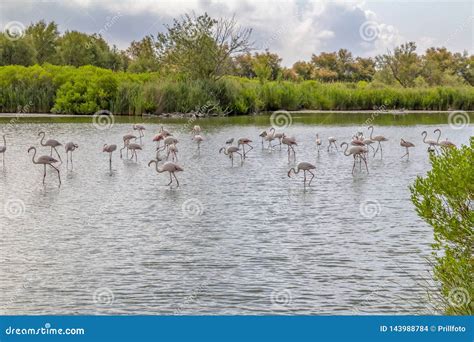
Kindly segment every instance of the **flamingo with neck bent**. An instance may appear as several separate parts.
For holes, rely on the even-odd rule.
[[[359,158],[359,162],[364,161],[366,167],[367,173],[369,173],[366,159],[364,155],[367,151],[367,148],[362,146],[351,146],[349,150],[349,145],[347,142],[343,142],[340,146],[342,149],[345,144],[346,148],[343,151],[343,155],[348,156],[353,155],[354,160],[352,170],[352,174],[354,174],[355,165],[356,161],[356,158]],[[348,148],[349,152],[347,153]]]
[[[155,163],[155,168],[158,173],[169,172],[170,178],[170,182],[166,185],[171,185],[173,181],[172,176],[174,177],[177,183],[177,187],[179,187],[179,182],[174,172],[178,172],[183,171],[185,170],[180,166],[172,162],[167,162],[163,164],[161,168],[158,167],[158,161],[160,160],[151,160],[148,164],[149,167],[152,163]]]
[[[44,169],[43,182],[44,185],[46,174],[46,165],[48,165],[57,171],[58,175],[59,182],[59,186],[61,185],[60,170],[51,164],[59,162],[54,158],[50,156],[44,156],[46,155],[40,156],[36,161],[35,158],[37,151],[35,147],[31,147],[27,150],[29,154],[32,149],[34,152],[32,159],[33,164],[37,164],[44,165]]]

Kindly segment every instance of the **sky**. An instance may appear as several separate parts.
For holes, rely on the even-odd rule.
[[[474,50],[474,1],[388,1],[296,0],[219,0],[162,1],[158,0],[74,0],[57,1],[40,0],[0,0],[0,30],[10,27],[23,27],[42,19],[57,22],[60,31],[75,30],[87,33],[100,33],[110,43],[124,49],[134,40],[139,40],[146,35],[164,31],[165,25],[181,15],[193,12],[198,15],[206,12],[215,17],[230,17],[234,15],[241,26],[253,29],[252,38],[258,51],[268,49],[281,55],[283,65],[290,66],[298,60],[310,60],[312,53],[328,52],[346,48],[357,56],[374,56],[407,41],[413,41],[417,43],[419,53],[432,46],[444,46],[452,51],[461,52],[465,50],[472,54]]]

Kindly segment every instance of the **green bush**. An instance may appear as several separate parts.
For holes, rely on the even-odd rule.
[[[435,243],[433,243],[434,273],[435,280],[439,281],[441,286],[441,296],[439,302],[441,308],[446,314],[467,315],[474,315],[474,260],[473,256],[474,238],[474,174],[473,170],[474,152],[474,137],[471,137],[470,146],[463,146],[459,149],[451,149],[438,156],[431,156],[432,170],[424,177],[418,177],[411,188],[413,202],[420,217],[433,227]]]
[[[216,111],[229,111],[234,114],[248,114],[262,111],[307,109],[324,110],[372,110],[384,105],[387,109],[402,108],[409,110],[474,110],[474,88],[469,86],[461,87],[426,87],[405,89],[400,87],[386,86],[376,82],[342,83],[320,83],[316,81],[297,82],[285,81],[258,82],[258,80],[228,76],[217,81],[207,80],[190,80],[180,75],[160,75],[156,73],[133,73],[117,72],[92,66],[75,67],[44,64],[29,67],[17,66],[8,66],[0,67],[0,112],[15,112],[26,109],[31,112],[48,112],[82,114],[90,114],[102,109],[110,110],[116,114],[139,115],[146,113],[181,112],[194,111],[211,103]]]

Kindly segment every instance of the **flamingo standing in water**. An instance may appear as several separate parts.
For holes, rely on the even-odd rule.
[[[328,140],[329,144],[327,150],[329,153],[330,147],[331,149],[333,145],[336,149],[337,152],[338,149],[336,143],[337,139],[333,137],[329,137]]]
[[[0,154],[2,154],[2,163],[4,167],[5,165],[5,153],[7,148],[5,135],[3,135],[3,146],[0,146]]]
[[[37,152],[35,147],[30,147],[28,150],[28,155],[32,149],[34,152],[32,159],[33,164],[39,164],[44,166],[43,184],[45,183],[46,171],[46,165],[48,165],[57,171],[58,175],[59,182],[59,186],[61,185],[61,181],[60,174],[60,170],[51,164],[59,162],[54,158],[50,156],[44,156],[46,155],[40,156],[36,161],[35,158]]]
[[[67,161],[67,168],[68,170],[68,166],[69,158],[71,162],[71,170],[73,170],[73,161],[72,157],[73,151],[78,148],[78,145],[72,142],[69,142],[65,144],[65,149]],[[69,157],[70,154],[70,158]]]
[[[288,137],[284,134],[283,133],[282,142],[283,144],[287,145],[288,151],[288,163],[290,163],[290,148],[293,153],[294,159],[296,162],[296,153],[293,146],[297,146],[297,142],[296,142],[295,138],[291,137],[293,138]]]
[[[440,141],[441,134],[441,130],[440,129],[436,129],[434,132],[434,133],[438,132],[439,134],[438,133],[437,143],[440,147],[445,148],[452,148],[457,146],[446,138],[446,140],[442,141]]]
[[[200,145],[204,139],[201,135],[198,134],[193,137],[194,142],[195,140],[197,144],[197,146],[198,148],[196,149],[200,150]]]
[[[432,151],[434,149],[437,153],[438,151],[436,147],[438,144],[438,142],[431,139],[426,139],[427,137],[427,133],[428,132],[424,131],[420,134],[423,136],[423,143],[427,144],[428,146],[428,151]],[[439,141],[439,136],[438,139]]]
[[[309,172],[312,176],[310,180],[309,181],[308,186],[310,186],[312,180],[315,176],[315,174],[310,170],[316,169],[316,168],[313,164],[306,162],[300,162],[297,166],[296,171],[295,168],[291,168],[288,172],[288,177],[291,177],[291,172],[297,174],[302,170],[304,174],[304,187],[306,187],[306,172]]]
[[[409,148],[415,147],[415,145],[413,143],[406,141],[402,138],[401,137],[400,146],[407,148],[406,149],[406,153],[400,158],[407,156],[407,160],[409,160]]]
[[[129,145],[131,140],[135,140],[135,142],[137,138],[135,135],[131,134],[127,134],[123,136],[123,141],[124,145],[120,150],[120,158],[122,158],[122,150],[125,149],[126,149],[127,154],[126,157],[128,158],[129,147],[127,146]]]
[[[272,140],[277,139],[279,140],[279,143],[272,146],[272,148],[278,145],[280,146],[280,150],[281,150],[282,140],[284,133],[276,133],[274,127],[273,127],[269,130],[272,135]]]
[[[229,156],[229,158],[231,161],[231,166],[233,166],[233,162],[234,158],[233,154],[236,153],[240,155],[241,159],[241,165],[243,162],[243,157],[241,153],[239,151],[239,147],[235,146],[231,146],[227,147],[222,147],[219,151],[219,153],[223,152],[226,156]]]
[[[265,136],[266,138],[267,134],[266,130],[264,130],[260,132],[259,136],[261,137],[261,141],[262,149],[263,151]]]
[[[169,145],[169,146],[166,158],[167,161],[170,155],[171,155],[173,163],[175,160],[177,163],[178,159],[177,154],[178,150],[177,146],[174,144],[173,144]],[[158,161],[160,160],[159,156],[157,156],[156,160]]]
[[[112,171],[112,153],[117,149],[117,145],[113,144],[109,145],[108,144],[104,144],[103,148],[103,152],[109,153],[109,167],[111,173]]]
[[[317,146],[318,156],[319,154],[321,145],[322,145],[320,137],[319,139],[319,134],[316,134],[316,139],[315,141]]]
[[[388,141],[388,139],[381,135],[376,135],[378,136],[373,137],[373,132],[374,128],[373,126],[369,126],[368,129],[371,130],[370,136],[370,140],[377,142],[378,142],[377,148],[375,151],[373,156],[375,157],[376,154],[380,147],[380,151],[381,157],[383,156],[382,147],[382,146],[381,142],[386,141]]]
[[[131,161],[133,158],[134,155],[135,157],[135,162],[137,162],[137,150],[142,150],[142,148],[139,144],[133,143],[129,143],[128,146],[128,150],[129,148],[132,152],[130,159]]]
[[[253,141],[247,138],[241,138],[239,139],[238,140],[238,145],[239,149],[241,144],[242,145],[243,155],[244,160],[246,158],[246,154],[252,150],[254,148],[249,143]],[[245,151],[245,145],[249,146],[251,148],[247,151]]]
[[[38,136],[41,136],[42,134],[42,138],[40,142],[40,143],[42,146],[46,146],[51,148],[50,156],[52,156],[52,153],[53,149],[54,149],[59,158],[62,164],[62,160],[60,156],[60,155],[57,150],[56,147],[63,145],[57,141],[58,140],[50,139],[49,139],[45,142],[43,142],[43,141],[45,137],[45,133],[43,132],[39,132]]]
[[[167,162],[163,164],[161,168],[157,166],[159,165],[157,160],[151,160],[148,164],[149,167],[152,163],[155,163],[155,168],[158,173],[167,172],[169,172],[170,178],[170,182],[166,185],[171,185],[173,180],[172,181],[172,176],[174,177],[177,183],[178,188],[179,186],[179,182],[175,174],[175,172],[180,172],[185,170],[180,166],[172,162]]]
[[[348,156],[353,155],[354,160],[352,170],[352,174],[354,174],[355,165],[356,161],[356,158],[359,158],[359,162],[360,164],[363,160],[366,166],[367,173],[369,173],[366,159],[364,155],[366,152],[367,154],[367,148],[362,146],[351,146],[348,153],[347,154],[348,147],[349,149],[349,144],[345,142],[342,142],[340,146],[342,149],[344,145],[346,146],[345,150],[343,152],[345,156]]]
[[[178,139],[175,138],[171,136],[167,136],[164,140],[164,144],[162,147],[158,147],[157,150],[157,155],[158,157],[158,152],[166,149],[167,152],[169,152],[169,147],[174,144],[175,146],[178,142]]]
[[[191,133],[195,135],[199,135],[201,132],[201,127],[199,125],[195,125],[192,130]]]
[[[138,130],[139,136],[140,144],[142,144],[142,137],[144,137],[144,133],[143,131],[147,129],[142,125],[138,124],[134,124],[133,126],[133,130]]]

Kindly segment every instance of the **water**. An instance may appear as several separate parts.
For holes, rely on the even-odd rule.
[[[430,267],[426,259],[430,253],[432,229],[417,216],[410,200],[409,183],[429,169],[428,156],[420,134],[424,129],[434,138],[433,130],[438,127],[456,144],[467,143],[473,126],[454,131],[444,119],[433,125],[381,125],[375,120],[375,134],[383,134],[390,140],[383,145],[384,157],[369,158],[369,175],[356,169],[355,176],[351,174],[352,158],[325,150],[328,136],[335,136],[339,143],[350,138],[363,121],[353,116],[344,123],[325,120],[323,125],[295,118],[286,132],[298,138],[297,160],[315,163],[317,170],[311,187],[304,190],[301,173],[289,180],[286,173],[294,163],[288,164],[286,150],[262,151],[258,133],[269,126],[268,117],[208,120],[200,121],[205,139],[198,154],[185,120],[121,119],[111,129],[97,130],[86,117],[76,124],[69,121],[48,123],[43,119],[14,121],[3,119],[1,126],[9,134],[6,167],[0,173],[0,227],[1,239],[0,288],[1,314],[416,314],[430,312],[426,296]],[[60,166],[63,183],[59,189],[56,174],[48,169],[46,185],[42,185],[42,166],[32,164],[28,146],[37,146],[40,154],[48,154],[48,149],[39,145],[37,133],[44,129],[47,138],[76,142],[80,148],[74,152],[74,171],[67,172],[65,162]],[[155,155],[151,138],[161,123],[179,137],[179,163],[185,171],[177,174],[181,187],[168,187],[169,175],[156,173],[147,163]],[[131,131],[130,121],[145,122],[147,128],[143,149],[138,155],[138,163],[120,159],[117,151],[113,156],[113,174],[108,171],[108,154],[100,152],[104,143],[121,144],[121,136]],[[254,147],[242,167],[236,162],[231,169],[229,159],[217,151],[229,137],[251,137]],[[399,159],[404,151],[399,145],[400,136],[415,143],[409,161]],[[317,131],[323,140],[323,148],[318,157],[314,140]]]

